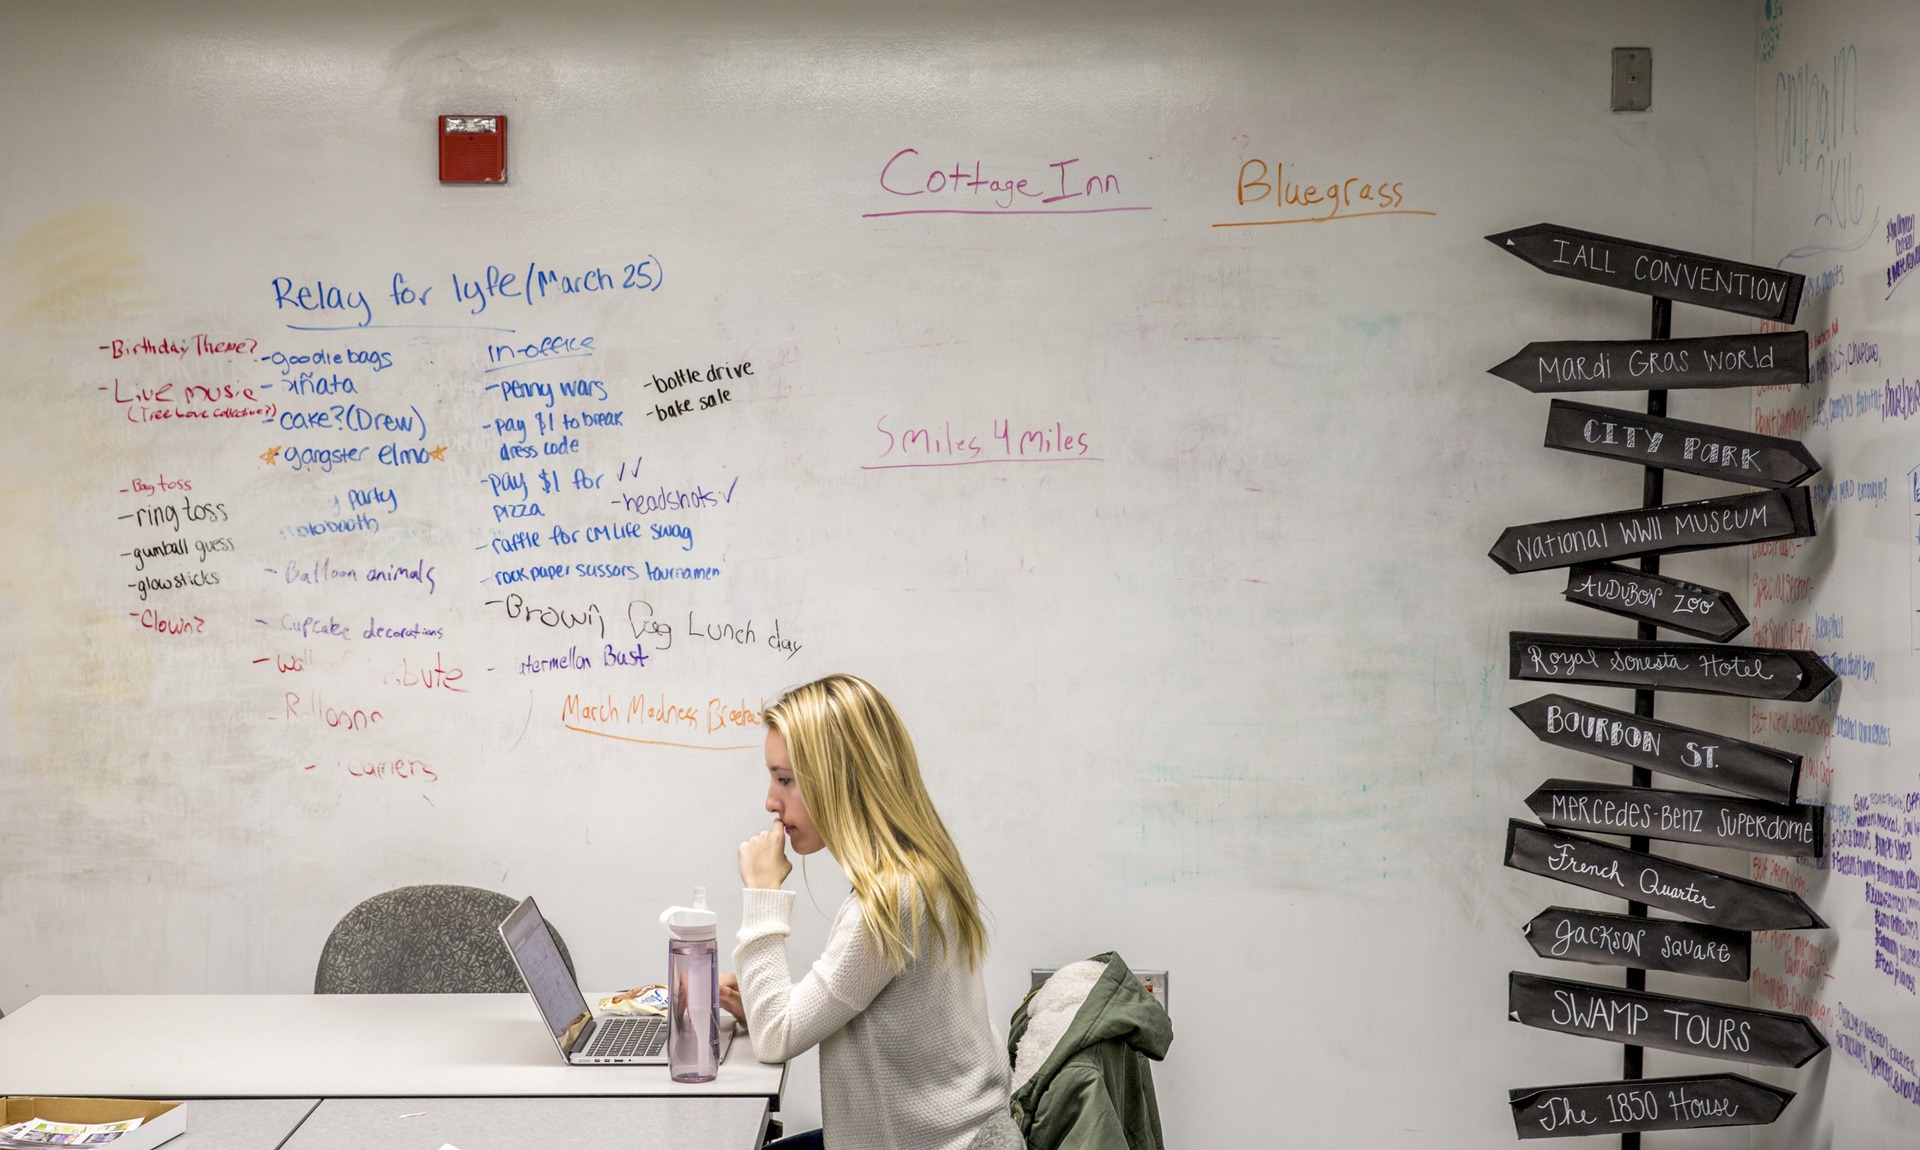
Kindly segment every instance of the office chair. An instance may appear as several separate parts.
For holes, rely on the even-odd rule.
[[[334,928],[321,951],[316,973],[314,993],[520,993],[526,988],[498,932],[498,925],[517,906],[517,900],[503,894],[461,885],[418,885],[398,888],[368,898],[349,911]],[[570,972],[574,969],[569,952],[551,923],[547,927]]]

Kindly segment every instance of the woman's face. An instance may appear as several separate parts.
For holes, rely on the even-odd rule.
[[[765,742],[765,758],[770,780],[765,807],[784,825],[789,844],[795,853],[802,855],[812,854],[824,848],[824,841],[815,827],[798,785],[783,736],[777,731],[770,731]]]

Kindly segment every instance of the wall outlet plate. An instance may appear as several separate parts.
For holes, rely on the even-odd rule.
[[[1651,105],[1652,73],[1652,54],[1649,47],[1614,47],[1612,51],[1612,74],[1611,107],[1612,111],[1648,111]]]
[[[1170,1014],[1168,991],[1168,971],[1130,968],[1135,977],[1156,1001]],[[1058,968],[1030,968],[1030,993],[1040,987]]]

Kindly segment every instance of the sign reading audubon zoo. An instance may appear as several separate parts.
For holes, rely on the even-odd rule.
[[[1805,701],[1815,698],[1838,678],[1815,653],[1798,649],[1741,647],[1524,632],[1510,632],[1510,678],[1713,694],[1787,701]]]
[[[1546,447],[1609,458],[1647,466],[1690,473],[1755,486],[1778,488],[1793,487],[1822,469],[1819,463],[1799,441],[1563,400],[1551,402],[1544,443]]]
[[[1805,276],[1762,267],[1544,223],[1485,237],[1495,245],[1550,274],[1773,321],[1789,326],[1794,321],[1804,287]]]
[[[1799,1067],[1827,1049],[1828,1043],[1804,1016],[1745,1008],[1513,972],[1509,975],[1509,1018],[1524,1025],[1622,1043],[1774,1066]]]
[[[1538,956],[1592,964],[1656,970],[1746,982],[1750,973],[1750,934],[1691,922],[1611,914],[1554,906],[1544,910],[1521,929]]]
[[[1730,1126],[1764,1125],[1775,1121],[1795,1096],[1792,1092],[1737,1075],[1719,1075],[1646,1079],[1516,1089],[1509,1092],[1518,1139],[1532,1139]]]
[[[1765,803],[1694,792],[1652,789],[1574,780],[1550,779],[1524,801],[1545,825],[1592,832],[1647,837],[1763,853],[1816,857],[1825,855],[1825,806]]]
[[[1809,490],[1800,487],[1649,507],[1508,527],[1489,551],[1489,557],[1512,574],[1635,556],[1664,554],[1816,535]]]
[[[1793,892],[1702,867],[1514,820],[1510,822],[1504,864],[1513,868],[1619,898],[1627,899],[1723,928],[1742,931],[1823,928],[1827,925]]]
[[[1802,761],[1800,755],[1555,694],[1548,694],[1513,707],[1512,712],[1543,742],[1741,794],[1782,804],[1794,802]]]
[[[1565,594],[1566,600],[1722,643],[1734,638],[1750,624],[1730,593],[1662,576],[1608,564],[1571,566]]]
[[[1538,341],[1528,343],[1519,353],[1488,370],[1492,373],[1535,393],[1717,388],[1806,384],[1810,378],[1808,333],[1797,331],[1653,341]]]

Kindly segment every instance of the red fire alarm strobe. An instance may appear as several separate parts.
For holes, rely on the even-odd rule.
[[[506,180],[506,142],[507,118],[503,115],[441,115],[439,119],[439,180],[444,183],[500,183]]]

